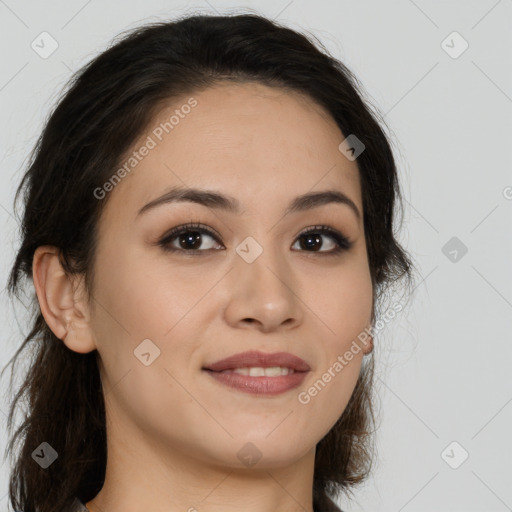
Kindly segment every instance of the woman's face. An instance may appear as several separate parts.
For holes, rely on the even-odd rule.
[[[362,217],[362,200],[357,165],[337,149],[345,137],[325,111],[300,95],[254,83],[240,85],[224,84],[183,98],[159,113],[133,147],[120,182],[102,200],[108,202],[100,220],[90,332],[100,356],[108,424],[113,426],[108,435],[130,440],[131,448],[141,439],[163,454],[176,454],[223,466],[242,467],[250,454],[260,467],[284,466],[310,453],[343,413],[355,386],[364,354],[360,351],[339,371],[333,370],[361,332],[371,324],[372,291]],[[298,387],[273,394],[259,394],[229,387],[202,368],[235,354],[254,350],[266,353],[287,352],[303,359],[310,368]],[[167,192],[189,188],[212,194],[205,203],[179,199],[140,209]],[[301,201],[295,211],[286,211],[300,196],[333,191],[352,200],[358,213],[344,201]],[[321,224],[353,242],[348,250],[331,234],[318,231]],[[170,229],[190,223],[200,224],[200,228],[186,228],[169,238]],[[230,210],[217,196],[226,196],[238,206]],[[204,228],[213,234],[195,232]]]

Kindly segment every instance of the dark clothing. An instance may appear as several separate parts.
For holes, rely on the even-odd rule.
[[[313,508],[314,512],[343,512],[329,497],[323,494],[320,499],[314,498],[313,504]]]
[[[89,512],[89,511],[81,501],[77,498],[75,498],[75,500],[72,505],[69,511],[70,512]]]

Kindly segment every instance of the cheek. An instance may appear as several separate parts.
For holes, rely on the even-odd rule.
[[[138,384],[133,397],[125,397],[136,402],[145,400],[147,396],[154,396],[154,389],[168,389],[171,378],[164,367],[173,373],[178,372],[186,373],[191,367],[195,372],[199,363],[194,358],[194,353],[202,339],[201,322],[207,320],[212,313],[208,308],[209,301],[201,300],[219,277],[211,276],[207,279],[198,279],[196,270],[183,266],[178,270],[176,266],[172,267],[160,258],[153,258],[147,254],[138,254],[133,250],[120,251],[116,258],[104,259],[98,267],[100,271],[97,275],[97,294],[92,326],[104,369],[104,377],[107,390],[127,375],[125,380]],[[155,381],[154,368],[158,370],[163,382]],[[150,366],[143,366],[144,357],[152,362]],[[152,407],[149,401],[146,407]]]
[[[102,306],[97,309],[98,316],[101,320],[100,326],[110,328],[124,336],[129,335],[133,342],[152,337],[160,339],[183,317],[189,312],[208,289],[204,279],[198,279],[196,271],[175,265],[166,264],[165,259],[131,249],[124,251],[120,251],[113,265],[112,260],[105,260],[98,266],[101,270],[97,277],[98,285],[98,296]]]
[[[317,322],[331,353],[334,348],[341,350],[354,339],[362,331],[370,325],[373,296],[372,284],[368,267],[364,260],[360,261],[355,260],[348,264],[311,277],[304,285],[306,292],[303,300],[312,313],[317,317]]]
[[[321,336],[323,351],[318,365],[298,399],[298,411],[309,416],[324,419],[319,423],[325,426],[326,434],[342,414],[354,390],[359,375],[363,357],[361,335],[370,325],[373,291],[369,271],[365,264],[357,264],[338,269],[335,276],[329,279],[324,279],[322,287],[321,281],[317,281],[317,286],[310,286],[310,299],[311,309],[317,317],[318,332]]]
[[[109,382],[105,390],[107,408],[112,416],[127,414],[132,420],[145,428],[151,428],[151,424],[156,426],[161,419],[164,425],[171,417],[176,424],[180,423],[182,416],[176,416],[176,410],[184,411],[190,406],[191,398],[181,383],[186,382],[186,375],[182,375],[176,368],[171,367],[166,363],[171,356],[164,346],[160,356],[147,366],[132,356],[132,362],[115,381],[113,377],[114,371],[110,368]]]
[[[189,324],[196,319],[194,306],[205,292],[197,281],[175,271],[167,272],[153,263],[147,258],[116,258],[115,266],[105,261],[98,276],[98,298],[93,319],[93,326],[101,359],[101,373],[104,389],[106,406],[113,422],[127,414],[133,423],[144,429],[153,428],[155,436],[158,431],[171,430],[168,421],[172,417],[175,431],[187,431],[185,416],[175,417],[175,411],[189,407],[194,408],[194,404],[189,405],[191,399],[180,383],[186,383],[194,349],[194,340],[199,338]]]

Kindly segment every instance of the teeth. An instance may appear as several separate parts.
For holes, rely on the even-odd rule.
[[[254,367],[248,368],[248,367],[233,369],[232,372],[237,373],[243,375],[255,377],[264,376],[273,377],[291,374],[294,373],[294,369],[283,367],[275,366],[277,367],[270,367],[266,368],[260,367]]]

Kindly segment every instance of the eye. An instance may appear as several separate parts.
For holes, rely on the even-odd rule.
[[[158,243],[166,252],[180,252],[186,254],[198,254],[206,252],[210,250],[220,250],[215,245],[223,246],[217,243],[220,237],[216,233],[200,224],[186,224],[174,228],[163,237]],[[323,255],[334,255],[349,250],[354,244],[338,231],[333,229],[328,226],[321,225],[310,228],[299,235],[297,242],[293,245],[299,244],[303,252],[309,252],[320,253]],[[204,235],[215,242],[208,242],[204,248]],[[323,238],[326,237],[332,240],[325,245]],[[327,244],[327,250],[324,249]]]
[[[218,239],[217,235],[209,229],[204,227],[200,224],[188,224],[174,228],[161,240],[157,243],[166,251],[171,252],[181,252],[193,254],[204,252],[212,249],[210,242],[205,249],[199,249],[202,245],[203,240],[200,238],[206,236],[214,240]],[[176,244],[173,244],[174,240],[176,240]]]
[[[350,249],[354,244],[338,231],[333,229],[328,226],[321,225],[310,228],[299,235],[297,243],[308,252],[314,252],[325,253],[322,255],[335,255]],[[322,237],[328,236],[331,240],[331,242],[327,244],[327,250],[319,250],[325,246]]]

